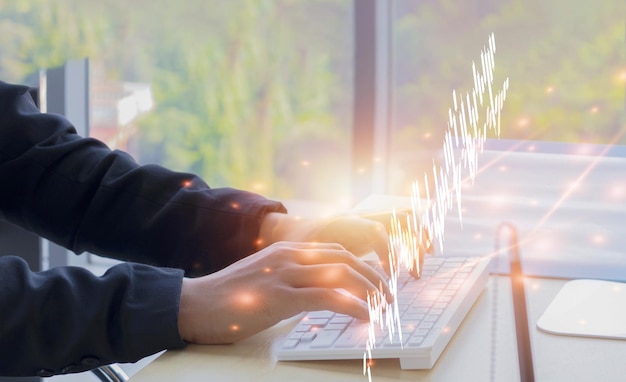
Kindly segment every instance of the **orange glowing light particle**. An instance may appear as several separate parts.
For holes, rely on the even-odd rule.
[[[599,110],[600,109],[596,106],[593,106],[590,110],[591,113],[594,114],[598,112]]]
[[[184,182],[183,180],[182,186],[186,188],[191,186],[192,184],[191,180],[185,180]]]
[[[255,302],[254,301],[255,299],[253,294],[249,293],[241,293],[238,297],[238,301],[244,305],[250,305]]]
[[[553,93],[554,89],[552,86],[548,86],[545,90],[546,93],[549,94]]]
[[[427,132],[423,135],[424,139],[430,139],[432,137],[432,133],[428,132]]]
[[[240,330],[240,326],[238,325],[234,324],[230,326],[230,330],[235,332]]]
[[[310,162],[306,160],[302,160],[304,161],[301,161],[301,166],[306,167],[310,166]]]
[[[591,236],[591,241],[595,244],[604,244],[606,241],[606,237],[602,234],[595,234]]]
[[[524,118],[519,119],[517,125],[520,127],[524,127],[528,126],[529,122],[529,119],[524,117]]]
[[[264,240],[260,238],[255,241],[255,245],[258,247],[262,246],[264,244]]]
[[[267,267],[262,270],[266,273],[271,273],[271,268]]]
[[[235,202],[233,202],[232,204],[231,202],[231,207],[234,209],[239,209],[240,207],[239,203]]]
[[[623,198],[626,194],[626,188],[622,185],[615,185],[609,189],[609,193],[608,194],[610,198],[617,199]]]

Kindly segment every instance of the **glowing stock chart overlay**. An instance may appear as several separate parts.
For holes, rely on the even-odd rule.
[[[478,155],[483,152],[485,142],[489,134],[500,135],[500,117],[509,84],[508,77],[498,89],[493,87],[493,74],[495,67],[496,38],[492,33],[480,56],[480,64],[472,63],[472,72],[474,84],[472,91],[457,95],[455,90],[452,94],[453,105],[448,112],[449,118],[442,149],[444,160],[440,167],[433,159],[432,174],[424,174],[423,181],[415,180],[411,197],[411,211],[406,222],[398,221],[404,217],[393,216],[391,224],[389,260],[391,271],[389,286],[392,294],[396,295],[399,267],[411,269],[419,265],[420,250],[430,247],[434,243],[443,248],[447,213],[456,205],[458,221],[462,223],[462,186],[465,179],[472,183],[478,169]],[[388,329],[389,337],[396,335],[401,336],[401,324],[396,301],[389,305],[384,296],[374,294],[367,297],[370,316],[370,328],[364,356],[364,372],[371,380],[371,371],[367,360],[372,358],[372,350],[376,341],[375,334],[377,326]],[[422,202],[422,189],[426,196]],[[429,184],[429,178],[432,179],[433,184]]]
[[[397,266],[411,267],[424,237],[419,230],[426,229],[435,245],[436,256],[487,256],[499,258],[494,251],[495,228],[505,220],[519,228],[522,263],[526,274],[531,275],[564,278],[595,278],[609,280],[626,281],[626,228],[622,222],[626,213],[626,146],[622,146],[626,126],[615,125],[615,134],[605,144],[499,139],[500,115],[508,87],[508,77],[496,93],[488,68],[494,69],[495,38],[492,34],[481,56],[481,64],[473,65],[474,91],[459,95],[453,91],[453,104],[448,113],[449,121],[443,144],[440,166],[433,160],[432,173],[414,182],[411,198],[412,221],[402,223],[394,219],[390,255]],[[370,302],[370,344],[374,343],[373,333],[376,326],[385,327],[398,336],[400,321],[381,299],[373,298]],[[492,261],[492,273],[508,273],[509,261]],[[371,379],[371,371],[366,363],[373,347],[369,346],[364,357],[364,371]],[[485,104],[480,102],[481,91],[487,94]],[[598,113],[597,108],[592,108],[588,113]],[[428,184],[429,179],[435,179],[435,184]]]

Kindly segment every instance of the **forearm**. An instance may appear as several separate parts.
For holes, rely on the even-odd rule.
[[[178,310],[183,273],[174,269],[161,269],[138,264],[121,264],[110,269],[105,275],[98,277],[81,268],[63,267],[44,272],[36,273],[29,271],[24,261],[16,257],[0,257],[0,360],[0,375],[19,376],[78,372],[114,362],[134,362],[146,356],[168,348],[176,348],[184,345],[178,331]]]

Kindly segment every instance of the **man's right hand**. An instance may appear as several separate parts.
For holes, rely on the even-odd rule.
[[[337,244],[313,243],[277,242],[215,273],[196,279],[184,278],[182,288],[178,322],[180,334],[185,341],[203,344],[214,344],[231,343],[253,335],[303,311],[330,310],[367,320],[369,316],[366,300],[368,293],[383,292],[391,302],[391,295],[384,276],[369,265]]]

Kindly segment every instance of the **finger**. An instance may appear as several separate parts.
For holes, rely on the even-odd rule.
[[[345,248],[341,245],[337,243],[295,242],[280,242],[275,244],[280,250],[274,252],[274,255],[278,256],[282,261],[295,262],[302,265],[307,265],[323,263],[336,262],[336,258],[333,262],[333,257],[336,257],[338,253],[346,252]]]
[[[381,212],[377,213],[358,215],[362,218],[373,221],[381,223],[387,232],[387,233],[391,233],[392,218],[394,212]],[[406,217],[411,214],[411,210],[407,209],[395,210],[396,217],[403,223],[406,222]],[[407,227],[403,224],[404,228]],[[405,218],[401,218],[403,215]]]
[[[336,250],[321,250],[312,249],[308,250],[300,250],[296,256],[302,265],[338,264],[344,263],[366,278],[386,295],[390,300],[392,297],[391,292],[383,274],[364,261],[344,249]]]
[[[341,244],[349,251],[358,256],[361,256],[377,250],[376,246],[376,242],[383,238],[383,242],[386,242],[386,231],[384,225],[377,221],[369,220],[356,216],[339,219],[334,222],[328,227],[331,231],[329,236],[332,240]]]
[[[390,274],[391,263],[389,265],[389,235],[395,231],[406,231],[409,227],[409,218],[412,213],[410,209],[402,209],[391,212],[386,212],[366,215],[362,215],[362,217],[378,222],[384,226],[385,230],[384,234],[379,232],[378,236],[374,235],[373,246],[381,262],[383,268],[387,274]]]
[[[422,269],[424,261],[425,251],[423,247],[418,248],[418,257],[413,259],[413,263],[409,273],[415,279],[420,279],[422,274]]]
[[[371,239],[371,244],[374,250],[378,257],[381,266],[384,271],[387,275],[391,275],[389,260],[389,238],[386,232],[382,230],[378,230],[372,234]]]
[[[390,268],[388,259],[389,255],[389,240],[388,231],[383,223],[384,219],[380,217],[383,214],[375,215],[375,219],[370,220],[366,218],[356,217],[350,220],[350,224],[345,226],[350,230],[342,235],[346,239],[346,249],[358,256],[373,252],[376,254],[379,259],[381,267],[388,276],[390,273]],[[390,226],[391,223],[388,221],[386,226]],[[389,214],[384,215],[390,218]],[[352,245],[347,245],[349,242]]]
[[[422,231],[422,242],[425,248],[425,253],[427,253],[433,255],[434,253],[434,244],[432,240],[432,238],[429,231],[428,230],[424,228]]]
[[[332,242],[297,242],[283,241],[275,244],[274,245],[289,249],[318,249],[325,250],[330,249],[341,250],[345,249],[341,244]]]
[[[295,301],[300,311],[310,311],[329,310],[337,313],[349,315],[364,320],[369,320],[369,310],[366,304],[360,299],[344,294],[333,289],[319,288],[300,288],[295,291]]]
[[[418,251],[418,257],[412,261],[414,261],[413,266],[410,272],[411,276],[418,280],[421,276],[422,270],[426,254],[431,254],[435,251],[428,232],[426,229],[422,229],[422,237]]]
[[[289,285],[298,288],[305,288],[309,287],[335,289],[344,289],[352,295],[366,301],[368,294],[377,293],[382,293],[379,289],[382,281],[378,282],[369,279],[346,264],[325,264],[302,267],[292,270],[287,281]]]
[[[392,299],[393,297],[383,274],[356,256],[349,252],[340,245],[335,243],[320,243],[316,245],[302,245],[298,243],[285,242],[285,245],[289,247],[290,251],[288,255],[290,260],[295,260],[298,264],[305,265],[328,264],[344,263],[349,265],[365,276],[373,283],[378,286],[380,283],[380,288],[388,299]],[[381,261],[383,267],[387,267],[386,272],[389,272],[389,266]],[[389,256],[385,256],[385,261]]]

